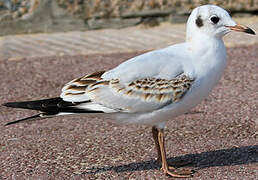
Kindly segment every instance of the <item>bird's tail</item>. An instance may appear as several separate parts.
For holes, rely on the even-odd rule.
[[[84,103],[89,103],[92,101],[88,101],[76,103],[64,101],[62,98],[58,97],[55,98],[47,99],[33,101],[15,102],[11,102],[3,104],[3,106],[14,108],[18,108],[35,110],[42,111],[39,114],[29,117],[14,121],[7,123],[6,125],[14,124],[17,123],[30,120],[36,120],[45,118],[54,117],[60,115],[68,114],[81,113],[102,113],[102,111],[91,110],[87,109],[83,109],[76,107],[78,105]]]
[[[7,126],[13,124],[19,123],[25,121],[30,121],[37,120],[50,117],[50,116],[47,115],[43,113],[39,113],[39,114],[32,116],[21,119],[14,121],[9,122],[4,125]]]
[[[54,98],[39,100],[32,101],[14,102],[10,102],[3,104],[3,106],[15,108],[29,109],[34,110],[38,110],[44,112],[56,112],[61,110],[61,108],[68,107],[74,105],[72,102],[67,102],[62,100],[62,98],[58,97]]]

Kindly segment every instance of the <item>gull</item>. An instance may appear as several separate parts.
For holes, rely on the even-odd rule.
[[[201,102],[211,91],[218,82],[221,77],[226,65],[227,58],[226,51],[222,38],[232,30],[252,34],[256,33],[248,27],[236,23],[231,17],[226,10],[214,5],[203,5],[194,9],[188,19],[186,30],[186,42],[173,45],[163,49],[151,51],[127,60],[113,69],[106,71],[94,72],[68,82],[62,89],[61,95],[55,98],[32,101],[16,102],[10,102],[3,105],[14,108],[21,108],[41,111],[36,115],[8,123],[6,125],[14,124],[20,122],[28,120],[34,120],[70,114],[83,113],[109,114],[116,122],[126,124],[142,124],[151,126],[153,137],[158,154],[158,160],[161,164],[162,171],[167,175],[174,177],[190,177],[195,173],[191,170],[184,170],[168,165],[165,147],[165,139],[164,130],[167,121],[187,112]]]

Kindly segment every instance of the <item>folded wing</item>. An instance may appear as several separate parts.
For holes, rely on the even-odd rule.
[[[93,74],[87,75],[81,78],[76,79],[67,84],[62,90],[61,98],[65,101],[74,102],[78,102],[91,101],[91,103],[85,103],[79,104],[80,108],[85,108],[93,110],[101,110],[105,112],[125,112],[129,113],[146,112],[155,110],[163,107],[170,103],[174,103],[181,100],[190,88],[194,80],[187,76],[183,74],[179,75],[172,79],[151,78],[147,78],[139,79],[129,82],[121,82],[119,78],[109,79],[111,80],[102,79],[101,76],[104,72],[98,72]]]

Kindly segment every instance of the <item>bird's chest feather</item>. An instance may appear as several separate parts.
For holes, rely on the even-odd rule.
[[[211,50],[208,50],[204,51],[199,62],[195,64],[196,80],[192,88],[193,94],[193,96],[199,97],[203,97],[200,99],[202,99],[208,95],[210,91],[214,88],[220,79],[226,66],[227,61],[226,52],[224,46],[219,46]]]

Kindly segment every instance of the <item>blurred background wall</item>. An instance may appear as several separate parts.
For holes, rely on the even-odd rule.
[[[258,15],[258,0],[0,0],[0,35],[4,35],[22,33],[49,32],[79,30],[86,30],[106,28],[120,28],[142,24],[153,26],[165,21],[173,23],[181,23],[186,21],[187,17],[193,8],[203,4],[215,4],[221,6],[229,11],[234,16],[247,16]]]

